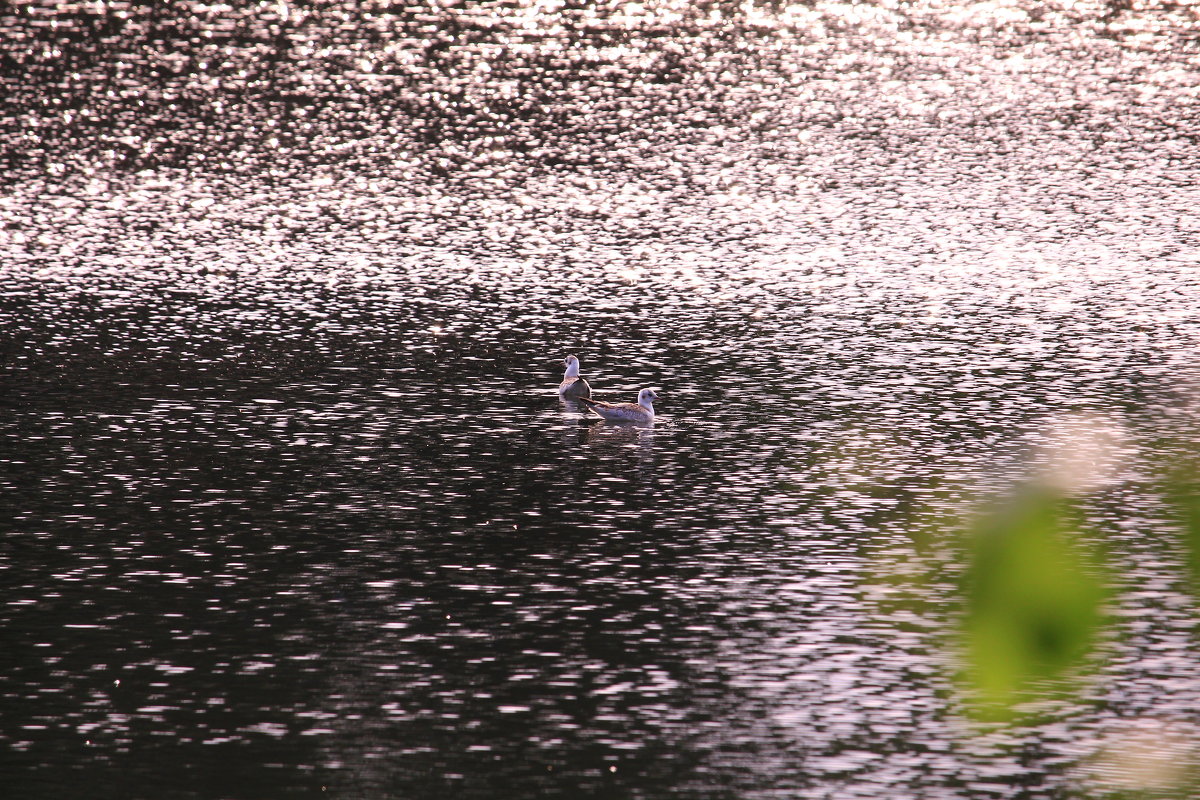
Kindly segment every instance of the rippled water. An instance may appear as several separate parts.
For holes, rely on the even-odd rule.
[[[1200,190],[1196,181],[1200,61],[1195,10],[1170,3],[807,4],[491,2],[417,5],[18,4],[0,11],[0,346],[0,490],[7,508],[0,546],[0,774],[14,797],[785,797],[1062,798],[1106,737],[1176,725],[1186,743],[1200,697],[1200,675],[1174,535],[1145,486],[1146,441],[1195,437],[1191,398],[1200,332]],[[863,576],[911,559],[914,517],[1002,492],[1038,466],[1057,428],[1073,424],[1125,431],[1113,478],[1089,502],[1118,566],[1120,631],[1090,695],[1032,728],[977,736],[961,717],[937,634],[944,622],[877,602]],[[597,424],[554,395],[565,353],[576,352],[599,398],[629,400],[649,385],[663,396],[652,428]]]

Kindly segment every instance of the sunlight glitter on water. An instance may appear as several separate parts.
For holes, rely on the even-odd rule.
[[[7,335],[1,488],[18,509],[4,535],[14,593],[0,617],[15,644],[0,690],[14,727],[0,726],[0,744],[19,754],[22,796],[59,796],[84,783],[169,794],[199,774],[228,776],[196,796],[303,794],[327,785],[356,796],[473,797],[567,793],[673,796],[1060,797],[1077,762],[1099,753],[1091,781],[1123,786],[1162,778],[1133,774],[1112,752],[1143,741],[1116,719],[1170,719],[1196,706],[1191,600],[1181,593],[1174,534],[1141,479],[1153,437],[1195,438],[1182,387],[1196,379],[1200,191],[1191,179],[1195,74],[1187,8],[1115,9],[1096,3],[813,4],[650,2],[598,7],[535,2],[359,7],[196,5],[179,20],[142,8],[36,7],[0,14],[3,50],[22,69],[1,76],[10,157],[0,193],[0,329]],[[998,495],[1053,462],[1090,486],[1092,513],[1113,539],[1124,628],[1090,695],[1029,731],[974,737],[955,712],[936,620],[861,582],[864,572],[913,568],[915,520]],[[643,385],[662,390],[662,417],[651,430],[596,424],[555,397],[564,352],[578,352],[597,398],[630,400]],[[90,761],[58,763],[85,733]]]

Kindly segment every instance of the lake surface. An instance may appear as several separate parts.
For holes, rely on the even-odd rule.
[[[1055,798],[1120,784],[1129,772],[1095,754],[1153,743],[1166,761],[1186,759],[1200,709],[1200,672],[1178,538],[1148,483],[1162,439],[1194,443],[1200,309],[1200,19],[1181,3],[954,3],[525,3],[357,4],[14,4],[0,16],[0,596],[0,778],[13,798],[326,797]],[[880,601],[868,584],[872,572],[911,564],[917,519],[1003,494],[1097,432],[1114,445],[1087,461],[1102,472],[1083,504],[1110,551],[1118,626],[1087,692],[1029,727],[981,733],[964,720],[942,637],[948,619]],[[566,353],[578,354],[597,398],[630,401],[647,385],[662,395],[653,427],[600,423],[555,395]],[[933,586],[932,608],[958,602]]]

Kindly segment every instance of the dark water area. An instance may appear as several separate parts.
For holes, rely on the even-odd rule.
[[[1200,674],[1179,540],[1149,482],[1166,441],[1193,445],[1200,325],[1200,16],[1184,3],[786,3],[14,4],[0,10],[0,779],[12,798],[304,797],[1061,798],[1170,785],[1170,765],[1194,756]],[[881,600],[867,576],[912,564],[920,519],[1001,495],[1031,474],[1065,469],[1080,483],[1091,524],[1110,552],[1117,624],[1087,690],[1028,727],[980,732],[967,722],[951,682],[945,616]],[[565,354],[577,353],[597,398],[626,401],[651,386],[662,396],[653,426],[602,423],[555,394]],[[933,609],[958,601],[930,586]]]

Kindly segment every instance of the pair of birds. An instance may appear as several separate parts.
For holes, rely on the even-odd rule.
[[[659,398],[651,388],[644,388],[639,393],[637,403],[610,403],[590,399],[591,389],[586,380],[580,376],[580,361],[575,355],[568,355],[563,362],[566,368],[563,379],[558,390],[560,397],[582,403],[593,412],[607,420],[641,422],[652,422],[655,417],[653,402]]]

